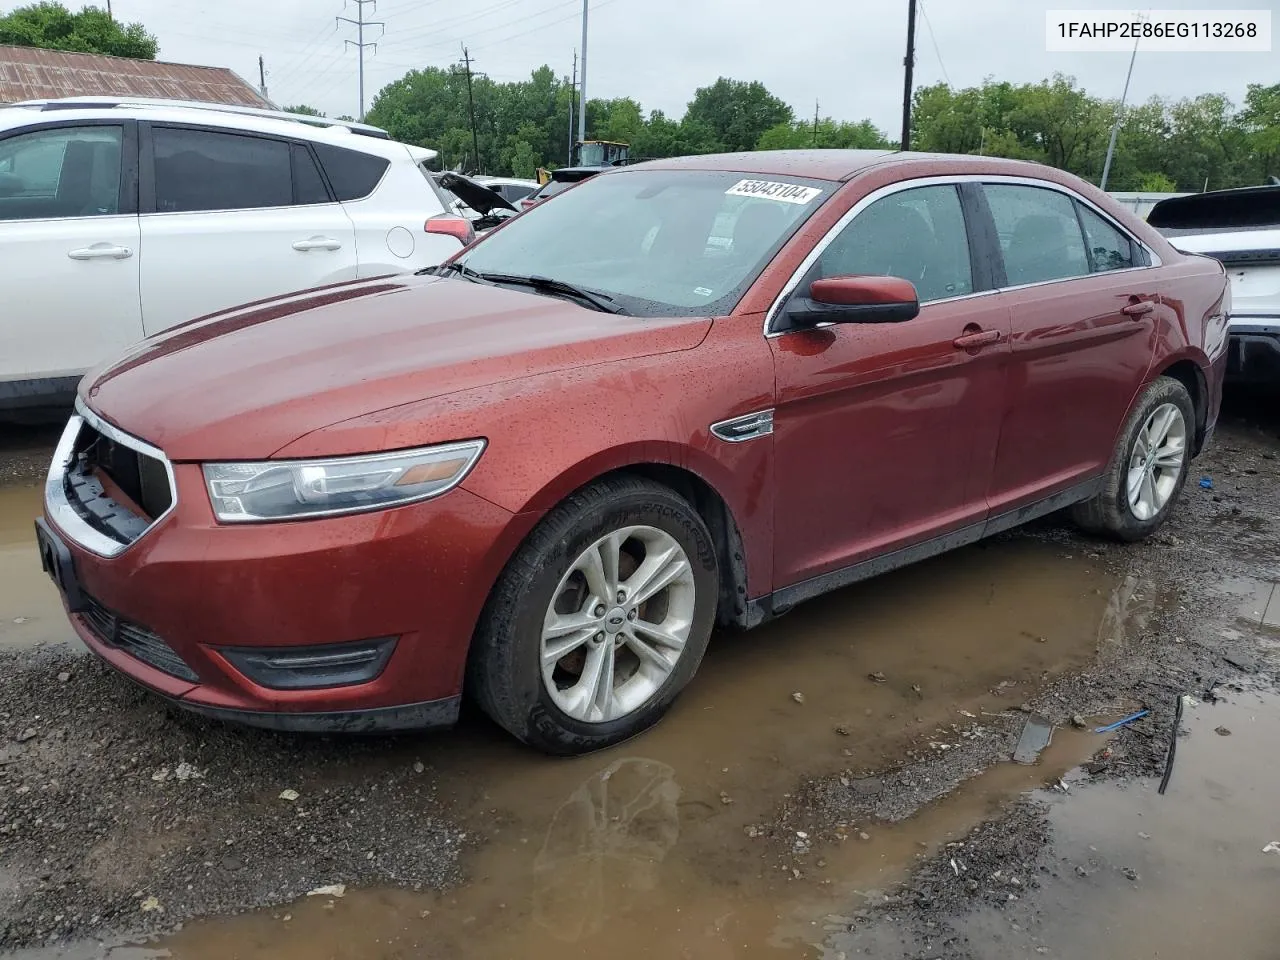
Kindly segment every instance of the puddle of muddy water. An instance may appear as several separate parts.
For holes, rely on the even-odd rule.
[[[0,487],[0,649],[13,649],[31,646],[41,642],[68,640],[71,634],[57,590],[41,569],[34,538],[34,520],[41,511],[41,487],[33,485]]]
[[[540,957],[817,957],[824,916],[848,908],[860,892],[894,883],[924,849],[983,818],[997,802],[1065,771],[1101,745],[1099,737],[1061,730],[1037,767],[1001,764],[911,820],[891,826],[861,824],[846,843],[812,852],[828,862],[796,878],[765,840],[748,838],[745,827],[768,818],[800,779],[850,769],[875,769],[899,759],[908,742],[938,727],[1017,706],[1041,684],[1090,660],[1100,643],[1121,638],[1147,607],[1140,585],[1126,584],[1059,544],[1017,537],[944,557],[815,601],[753,634],[717,636],[697,680],[661,726],[630,744],[591,757],[557,761],[531,753],[480,722],[394,750],[432,764],[448,809],[482,843],[466,860],[467,884],[443,894],[397,890],[349,890],[343,899],[316,897],[271,911],[193,924],[162,943],[178,959],[259,958]]]
[[[1073,960],[1113,957],[1128,960],[1198,960],[1209,955],[1241,960],[1273,960],[1280,955],[1280,853],[1263,853],[1270,842],[1280,840],[1280,770],[1275,747],[1280,741],[1280,695],[1248,692],[1228,694],[1229,700],[1187,708],[1168,792],[1161,797],[1154,780],[1122,781],[1084,786],[1067,797],[1049,796],[1054,876],[1042,876],[1043,886],[1020,910],[979,912],[960,924],[957,932],[971,944],[981,944],[985,960],[1045,955]],[[839,945],[851,956],[857,955],[858,940]]]

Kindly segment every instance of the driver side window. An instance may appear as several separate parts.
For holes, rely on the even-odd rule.
[[[849,223],[820,256],[810,279],[857,275],[895,276],[912,282],[922,303],[973,293],[973,284],[967,232],[957,186],[947,184],[916,187],[895,192],[872,203]]]

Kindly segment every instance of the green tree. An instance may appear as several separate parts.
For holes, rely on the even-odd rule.
[[[0,44],[102,54],[139,59],[155,60],[158,48],[157,39],[139,23],[122,24],[97,7],[86,7],[74,14],[59,2],[42,2],[17,8],[0,18]]]
[[[324,113],[317,109],[308,105],[301,104],[289,106],[283,108],[285,112],[317,117],[326,117]]]
[[[1137,190],[1144,192],[1166,193],[1177,191],[1177,186],[1174,180],[1162,173],[1147,173],[1139,175]]]
[[[731,151],[753,150],[765,131],[779,124],[791,122],[794,118],[792,108],[767,90],[762,83],[739,81],[721,77],[710,86],[697,89],[686,111],[684,123],[699,131],[699,140],[707,143],[706,132],[710,133],[716,148]]]
[[[828,117],[819,120],[816,125],[811,121],[796,121],[778,124],[763,133],[756,145],[758,150],[819,148],[824,149],[886,149],[892,146],[886,135],[867,119],[858,123],[839,123]]]
[[[1269,86],[1250,84],[1247,89],[1244,109],[1240,115],[1241,126],[1253,157],[1255,169],[1254,183],[1262,183],[1272,176],[1280,175],[1280,82]]]

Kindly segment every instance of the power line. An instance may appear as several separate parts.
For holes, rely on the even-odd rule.
[[[920,12],[923,18],[943,76],[948,87],[952,86],[949,76],[945,67],[935,33],[925,7],[924,0],[918,0]]]
[[[363,29],[367,26],[376,26],[385,32],[385,23],[380,21],[368,21],[364,19],[364,5],[373,4],[376,12],[376,0],[350,0],[356,4],[358,12],[355,20],[341,16],[334,17],[336,23],[346,22],[357,27],[357,41],[346,39],[343,46],[356,46],[358,53],[358,88],[359,106],[358,121],[363,122],[365,118],[364,67],[364,52],[366,47],[373,47],[376,53],[376,41],[365,42]]]

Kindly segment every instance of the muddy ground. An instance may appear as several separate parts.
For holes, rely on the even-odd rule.
[[[1280,588],[1280,402],[1234,397],[1213,448],[1198,462],[1176,515],[1152,542],[1127,547],[1088,540],[1054,520],[819,599],[750,635],[717,635],[699,677],[662,726],[637,741],[592,757],[559,762],[529,753],[474,716],[443,735],[356,740],[278,736],[229,728],[175,712],[78,652],[29,542],[49,431],[0,432],[0,946],[31,958],[175,956],[179,958],[612,957],[1201,957],[1209,947],[1239,958],[1276,957],[1280,854],[1261,851],[1280,835],[1275,745],[1280,729]],[[1054,725],[1053,740],[1032,766],[1008,762],[1028,717]],[[1185,714],[1167,793],[1158,795],[1180,696]],[[1149,715],[1109,735],[1092,728],[1145,708]],[[110,946],[141,932],[163,935],[141,947]]]

